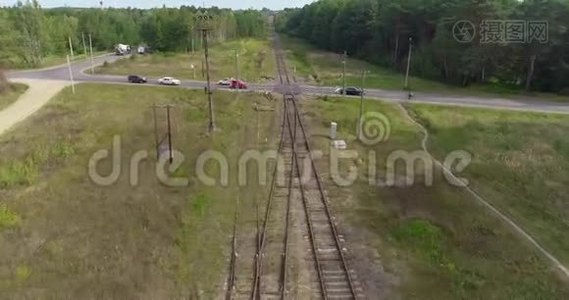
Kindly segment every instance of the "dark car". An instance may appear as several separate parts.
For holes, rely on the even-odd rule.
[[[143,77],[136,75],[129,75],[128,77],[128,81],[131,83],[146,83],[147,81],[145,77]]]
[[[358,96],[363,95],[361,94],[365,92],[362,89],[354,87],[347,87],[346,89],[346,93],[344,94],[349,95]],[[337,90],[336,88],[336,93],[341,94],[343,94],[343,90],[342,88],[338,88]]]

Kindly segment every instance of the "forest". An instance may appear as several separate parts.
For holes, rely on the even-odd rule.
[[[406,68],[409,48],[412,47],[411,74],[460,86],[492,83],[507,88],[569,94],[569,1],[563,0],[342,0],[321,0],[299,9],[286,9],[277,17],[277,31],[306,40],[320,48],[340,53],[347,51],[348,55],[403,72]],[[474,27],[473,34],[465,42],[461,25],[470,23]],[[531,25],[546,25],[540,29]]]
[[[0,8],[0,64],[4,67],[39,67],[45,57],[51,55],[64,55],[69,52],[69,38],[76,53],[84,53],[83,39],[87,39],[86,44],[88,49],[88,38],[91,34],[94,51],[110,50],[118,43],[134,45],[144,43],[158,51],[182,51],[200,47],[201,35],[197,16],[202,12],[194,6],[183,6],[179,8],[160,8],[147,10],[132,8],[119,9],[113,8],[65,8],[42,9],[36,0],[19,1],[15,6]],[[252,10],[235,11],[213,7],[208,9],[208,14],[212,16],[209,27],[209,37],[213,42],[242,37],[263,37],[266,33],[264,12]]]

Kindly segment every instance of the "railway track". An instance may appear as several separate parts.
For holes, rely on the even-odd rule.
[[[311,265],[304,268],[310,273],[308,277],[313,282],[307,295],[312,299],[363,299],[363,290],[355,278],[354,272],[349,268],[342,245],[342,241],[331,214],[323,184],[312,158],[310,146],[297,102],[300,91],[294,79],[289,76],[279,39],[275,35],[275,51],[279,80],[278,91],[283,94],[283,115],[277,161],[281,161],[282,166],[274,168],[268,199],[263,213],[264,217],[258,229],[256,244],[256,251],[253,261],[253,276],[249,299],[289,299],[302,297],[294,293],[299,279],[295,280],[290,279],[301,267],[297,261],[304,260]],[[304,236],[307,240],[303,245],[308,254],[299,255],[298,252],[290,251],[293,229],[295,234]],[[292,227],[291,206],[298,206],[306,219]],[[242,274],[230,274],[229,281],[232,285],[239,276],[249,277]],[[238,258],[232,254],[230,271],[235,273],[233,265]],[[226,299],[233,299],[234,293],[228,290]],[[279,172],[284,172],[284,181],[279,183]]]

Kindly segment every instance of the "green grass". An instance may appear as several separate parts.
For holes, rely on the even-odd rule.
[[[210,50],[210,71],[212,80],[217,81],[227,77],[236,77],[235,50],[239,50],[240,56],[239,65],[240,77],[250,82],[263,82],[268,80],[264,77],[274,77],[276,71],[273,53],[268,40],[248,39],[239,39],[213,45]],[[203,51],[197,51],[193,53],[159,53],[144,55],[136,55],[130,59],[118,61],[105,67],[99,67],[95,72],[107,74],[121,75],[138,74],[144,76],[154,77],[171,76],[182,79],[204,80],[205,76],[202,72]],[[262,61],[262,66],[258,63]],[[191,69],[192,64],[195,68]]]
[[[326,86],[342,86],[343,82],[342,77],[343,68],[341,54],[320,50],[300,39],[282,36],[282,44],[286,51],[290,69],[296,68],[297,79],[307,83]],[[526,93],[522,90],[497,84],[474,85],[463,88],[417,77],[410,76],[409,81],[410,90],[428,92],[446,95],[457,95],[478,96],[488,98],[498,97],[531,100],[540,100],[564,102],[569,101],[569,97],[543,93]],[[365,82],[365,88],[374,88],[392,90],[400,90],[404,89],[405,74],[401,72],[396,72],[392,70],[357,59],[348,57],[346,67],[346,86],[362,86],[362,70],[369,70]]]
[[[387,158],[393,151],[402,150],[409,151],[420,150],[421,135],[417,127],[405,118],[401,110],[394,105],[375,101],[365,101],[365,111],[382,112],[391,123],[391,137],[385,142],[370,147],[355,140],[355,127],[359,105],[358,101],[336,98],[325,101],[307,101],[304,105],[312,137],[313,149],[327,152],[329,141],[326,137],[331,120],[339,123],[339,137],[346,140],[350,150],[358,151],[359,159],[344,160],[341,166],[341,173],[352,167],[358,167],[358,180],[348,188],[338,187],[326,177],[327,186],[333,208],[337,212],[343,232],[358,232],[347,236],[348,244],[364,244],[379,257],[382,266],[368,267],[381,275],[365,274],[371,287],[380,279],[384,284],[382,291],[390,291],[386,298],[419,299],[565,299],[569,294],[567,280],[531,245],[486,209],[476,203],[470,194],[463,189],[449,185],[439,169],[435,169],[433,185],[427,187],[418,167],[413,185],[389,187],[369,184],[368,167],[370,150],[375,151],[377,179],[385,180]],[[532,213],[539,214],[563,205],[564,186],[550,187],[548,195],[559,193],[555,205],[537,189],[536,182],[554,180],[561,176],[569,153],[544,165],[539,157],[540,152],[533,152],[536,156],[519,156],[519,164],[533,166],[528,172],[515,177],[503,171],[503,164],[496,164],[485,155],[502,156],[502,150],[493,146],[499,144],[515,152],[517,147],[533,147],[533,130],[544,133],[545,127],[556,132],[564,132],[564,119],[544,116],[535,114],[535,128],[529,129],[529,134],[509,132],[497,136],[488,133],[503,126],[501,120],[527,119],[524,114],[483,111],[476,112],[461,109],[421,106],[412,108],[428,126],[434,136],[430,146],[437,148],[436,155],[442,157],[454,149],[472,150],[476,158],[463,175],[472,180],[472,186],[492,202],[499,204],[505,199],[514,199],[520,193],[508,194],[528,182],[535,182],[522,190],[533,190],[524,201],[508,203],[500,206],[514,211],[516,206],[532,203],[539,208]],[[564,245],[563,233],[554,220],[549,223],[532,223],[513,216],[525,225],[540,227],[543,234],[557,236],[557,245]],[[565,148],[549,134],[542,137],[541,147]],[[494,173],[485,181],[478,170],[481,164],[486,165],[485,174]],[[396,166],[396,176],[404,176],[404,166]],[[549,176],[550,166],[558,163],[558,172]],[[327,170],[327,158],[318,162],[321,170]],[[478,125],[463,130],[465,119]],[[366,265],[375,263],[358,257],[356,261]],[[468,144],[483,148],[482,152],[475,152]],[[499,186],[499,194],[486,192]],[[567,249],[563,252],[555,251],[560,257],[566,257]],[[547,247],[555,250],[554,244],[548,243]]]
[[[566,133],[569,129],[569,117],[534,113],[516,113],[484,110],[480,109],[456,109],[418,105],[413,107],[413,111],[421,121],[425,123],[432,135],[431,145],[439,157],[453,149],[463,149],[473,154],[474,158],[466,173],[473,187],[503,211],[524,225],[535,238],[542,243],[566,264],[569,264],[569,241],[565,238],[569,228],[569,207],[564,200],[569,192],[569,176],[566,171],[569,167],[569,143],[566,139]]]
[[[30,277],[32,272],[30,268],[26,265],[21,265],[17,267],[16,272],[16,280],[20,282],[25,281]]]
[[[19,216],[15,213],[9,210],[5,203],[0,203],[0,231],[5,229],[14,228],[18,226],[19,226],[21,220]]]
[[[194,298],[198,295],[209,299],[214,298],[221,289],[225,276],[235,208],[235,200],[243,191],[238,187],[233,168],[228,187],[207,187],[195,176],[196,159],[204,150],[214,150],[222,152],[232,167],[236,166],[239,155],[257,144],[255,135],[251,134],[257,125],[247,121],[255,118],[252,101],[265,102],[264,98],[254,93],[228,93],[218,92],[214,94],[217,130],[212,137],[207,134],[207,99],[203,92],[176,88],[132,87],[91,84],[76,85],[76,95],[67,88],[31,117],[4,134],[0,139],[0,286],[3,297],[60,298],[86,299],[93,298],[133,299],[142,296],[155,299]],[[155,174],[154,126],[152,104],[171,104],[175,107],[171,110],[174,149],[184,153],[185,161],[172,175],[189,178],[188,186],[169,187],[161,183]],[[88,164],[92,155],[99,150],[110,149],[114,134],[121,136],[121,171],[118,180],[110,186],[99,186],[88,177]],[[272,141],[273,113],[259,115],[261,137]],[[131,156],[140,151],[146,151],[149,157],[141,163],[137,173],[131,173]],[[97,169],[101,175],[110,174],[112,166],[110,158],[100,162]],[[166,133],[165,112],[159,111],[159,132]],[[206,172],[213,177],[219,172],[215,165],[207,163]],[[134,174],[138,174],[138,185],[131,185]],[[253,202],[254,198],[242,197],[242,202]],[[255,213],[250,210],[241,210],[244,216]]]
[[[0,95],[0,111],[4,109],[16,101],[22,93],[23,94],[28,88],[28,86],[24,84],[16,83],[10,83],[9,86],[8,90],[1,94]]]
[[[28,66],[18,62],[14,60],[15,61],[8,62],[8,66],[15,69],[38,69],[61,65],[67,63],[67,54],[62,55],[49,55],[43,58],[43,60],[40,65],[32,68]],[[91,56],[82,54],[76,54],[70,61],[76,61],[88,59]],[[95,57],[109,52],[111,51],[97,51],[93,53]]]

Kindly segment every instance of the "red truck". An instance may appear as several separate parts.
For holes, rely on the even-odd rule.
[[[229,87],[232,89],[247,89],[247,83],[241,80],[237,80],[233,79],[232,81],[231,79],[231,83]]]

